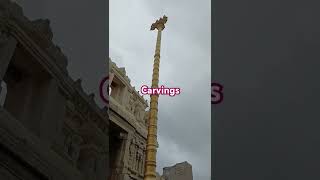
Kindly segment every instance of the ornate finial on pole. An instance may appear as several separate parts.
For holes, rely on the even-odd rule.
[[[158,99],[159,95],[150,95],[150,114],[148,124],[147,146],[145,164],[145,171],[144,180],[156,180],[156,154],[158,145],[157,138],[157,126],[158,104]],[[161,33],[164,28],[167,21],[167,18],[168,17],[164,16],[151,25],[151,29],[149,30],[153,30],[157,29],[158,31],[154,60],[152,80],[152,88],[158,88],[159,76],[160,53],[161,39]]]
[[[154,29],[163,30],[165,28],[165,24],[166,24],[168,18],[166,18],[168,17],[164,15],[163,17],[158,20],[156,20],[156,22],[152,24],[150,30],[156,30]]]

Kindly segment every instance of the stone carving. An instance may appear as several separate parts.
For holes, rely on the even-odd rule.
[[[138,175],[143,176],[144,171],[144,167],[145,149],[145,144],[142,139],[138,138],[139,137],[134,137],[131,141],[129,148],[128,167],[133,173]]]
[[[143,175],[144,171],[144,166],[145,150],[145,143],[141,142],[143,141],[136,137],[132,139],[129,148],[128,167],[134,172],[140,174],[138,175]]]
[[[137,168],[140,175],[142,173],[142,169],[143,159],[143,153],[142,149],[139,148],[138,153],[138,159],[137,157],[138,166],[137,167],[139,168]]]
[[[167,16],[164,16],[158,20],[156,20],[156,22],[152,24],[150,30],[153,30],[157,28],[158,29],[164,29],[165,28],[165,24],[167,21]]]
[[[118,68],[109,58],[109,72],[113,72],[119,82],[123,86],[118,86],[120,94],[117,94],[121,97],[113,98],[113,101],[110,101],[110,117],[111,121],[117,118],[117,122],[121,120],[131,125],[134,129],[130,129],[128,133],[132,134],[127,138],[129,138],[126,143],[125,153],[122,154],[126,156],[118,159],[124,159],[123,164],[120,162],[116,163],[119,167],[114,169],[119,169],[119,174],[122,176],[128,175],[126,176],[128,177],[123,179],[129,179],[142,180],[144,171],[145,148],[146,144],[146,126],[144,126],[145,122],[146,122],[145,118],[147,117],[145,110],[148,105],[141,95],[140,97],[138,90],[137,92],[134,87],[130,85],[130,81],[126,73],[124,68]],[[111,117],[113,116],[118,116],[116,117]]]
[[[85,94],[79,88],[80,86],[81,88],[81,80],[77,80],[74,85],[78,87],[78,92],[77,93],[76,91],[71,100],[73,103],[75,111],[86,121],[90,121],[96,124],[96,126],[102,130],[103,132],[107,133],[106,129],[108,125],[105,120],[104,121],[105,116],[101,110],[102,109],[97,108],[97,107],[93,100],[94,96],[93,94],[87,95],[82,95],[82,93]],[[83,96],[82,98],[80,97]]]
[[[22,8],[10,0],[0,0],[0,70],[5,76],[1,75],[0,82],[4,76],[7,84],[8,80],[11,88],[13,87],[19,79],[27,77],[24,72],[20,72],[20,68],[29,69],[19,65],[29,60],[37,64],[34,68],[41,67],[36,70],[44,71],[50,77],[41,78],[41,83],[46,84],[51,80],[57,81],[58,86],[53,86],[49,85],[48,88],[41,88],[41,94],[37,90],[31,93],[33,95],[28,97],[28,103],[45,99],[35,106],[39,107],[43,106],[44,111],[39,111],[31,106],[27,108],[32,114],[31,118],[39,118],[39,121],[33,121],[32,127],[44,128],[40,136],[51,140],[44,143],[40,143],[42,139],[35,135],[32,128],[22,127],[32,122],[25,121],[25,124],[21,124],[15,117],[17,113],[3,107],[0,114],[10,114],[11,119],[5,118],[4,120],[9,122],[8,131],[13,134],[18,133],[22,133],[26,138],[29,152],[25,151],[25,157],[18,155],[32,167],[26,169],[36,170],[38,174],[45,175],[41,179],[98,179],[87,173],[91,166],[81,166],[81,171],[77,170],[81,161],[83,145],[90,144],[97,146],[98,153],[102,152],[106,154],[105,161],[109,161],[108,141],[109,135],[108,131],[109,127],[109,120],[107,115],[102,113],[101,109],[93,102],[94,96],[85,94],[81,86],[81,80],[74,83],[72,79],[68,74],[66,69],[67,59],[60,48],[52,42],[53,35],[50,26],[49,20],[41,20],[30,21],[23,15]],[[104,171],[100,163],[102,158],[99,153],[93,166],[94,174],[99,174],[100,179],[106,179],[108,172],[108,163]],[[97,127],[102,129],[106,134],[96,133],[98,129],[93,126],[84,126],[88,129],[84,130],[83,125],[88,122],[94,122]],[[45,132],[45,129],[54,128],[54,131],[61,133],[51,137],[51,132]],[[47,118],[41,115],[45,112],[49,112],[49,108],[53,117]],[[7,148],[15,154],[19,151],[19,148]],[[72,169],[69,164],[70,160],[75,165]],[[17,101],[17,103],[27,106],[23,101]],[[92,134],[85,136],[86,130]],[[29,59],[17,59],[20,58],[29,57],[33,57]],[[28,56],[19,56],[22,52]],[[54,127],[50,127],[51,124],[59,124]],[[21,179],[31,179],[26,177],[21,177]],[[16,51],[16,44],[18,44],[18,51]],[[14,62],[8,67],[10,61]],[[58,154],[62,158],[56,158]],[[6,136],[2,138],[7,141]],[[10,80],[15,80],[12,84]],[[20,91],[25,91],[22,87]],[[8,146],[0,142],[1,145]],[[40,95],[46,95],[44,98]],[[44,124],[35,124],[40,122]],[[91,178],[84,178],[87,176]]]
[[[125,104],[126,110],[130,112],[132,111],[132,108],[131,110],[133,102],[132,99],[132,95],[130,91],[128,91],[127,100],[127,104]]]
[[[144,118],[144,122],[147,127],[148,124],[150,113],[148,110],[146,113],[145,111]]]
[[[144,174],[145,162],[146,155],[146,151],[144,147],[143,151],[142,162],[142,174]]]
[[[146,112],[142,110],[140,112],[139,121],[144,124],[144,117]]]
[[[129,155],[128,164],[130,168],[131,166],[131,169],[134,163],[135,147],[134,140],[132,140],[130,145],[129,148]]]
[[[134,114],[135,114],[136,105],[137,97],[136,98],[135,94],[132,94],[132,98],[131,102],[132,100],[131,105],[131,113]]]
[[[50,25],[50,21],[47,19],[40,19],[32,21],[32,23],[35,27],[36,29],[37,27],[38,31],[42,32],[49,40],[52,40],[53,36],[53,35]]]
[[[78,160],[80,150],[80,146],[83,141],[81,137],[77,135],[69,135],[66,139],[65,144],[65,148],[67,152],[67,153],[70,157],[74,163]]]
[[[137,105],[135,111],[135,116],[138,121],[138,122],[142,122],[143,124],[145,112],[142,108],[140,104],[141,103],[137,103]]]
[[[139,102],[135,102],[134,109],[134,115],[137,120],[140,118],[140,107],[138,103]]]
[[[137,147],[136,145],[136,149],[134,163],[132,169],[135,171],[137,171],[138,161],[138,156],[139,156],[137,151]]]

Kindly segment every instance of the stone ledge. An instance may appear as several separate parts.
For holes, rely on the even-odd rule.
[[[147,138],[147,129],[140,125],[142,123],[136,122],[135,121],[135,117],[129,112],[125,109],[115,100],[111,97],[109,97],[110,105],[110,109],[111,109],[120,115],[122,118],[123,119],[132,126],[134,127],[134,128],[142,137]]]

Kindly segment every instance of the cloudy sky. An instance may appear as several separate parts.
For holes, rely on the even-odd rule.
[[[110,0],[110,39],[109,43],[110,49],[110,56],[118,66],[125,67],[128,75],[137,90],[144,84],[151,85],[153,58],[156,39],[156,31],[150,31],[150,26],[155,20],[164,15],[168,16],[168,21],[162,35],[162,44],[160,66],[160,78],[159,85],[163,85],[167,87],[180,87],[183,92],[179,95],[174,97],[160,96],[159,101],[159,129],[158,133],[159,147],[157,156],[158,162],[158,171],[162,174],[162,168],[166,166],[170,166],[180,162],[187,161],[193,165],[194,180],[209,180],[211,169],[211,128],[210,90],[211,72],[211,54],[210,50],[211,46],[211,7],[210,0],[164,1],[157,0],[153,1],[143,0],[134,1],[126,0]]]

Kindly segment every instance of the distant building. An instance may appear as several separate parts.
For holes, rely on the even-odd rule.
[[[163,168],[163,174],[159,180],[193,180],[192,167],[189,163],[185,161],[185,162],[180,163],[173,165],[175,166],[167,167]]]
[[[163,180],[163,178],[157,171],[156,174],[156,180]]]

